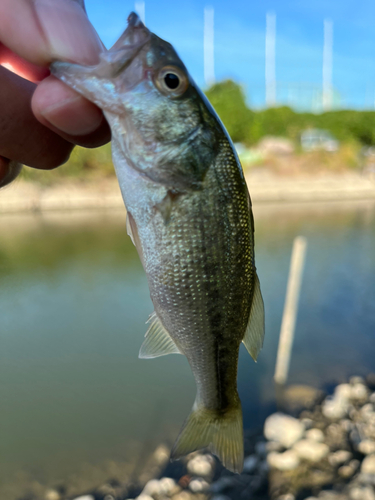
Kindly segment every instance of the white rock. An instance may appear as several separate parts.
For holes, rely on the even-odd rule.
[[[368,390],[366,386],[361,383],[357,383],[352,386],[351,391],[351,399],[358,400],[363,401],[361,400],[366,400],[368,397]]]
[[[288,450],[282,453],[272,452],[268,454],[267,461],[269,466],[283,471],[292,470],[298,466],[300,462],[299,458],[297,454],[294,450]]]
[[[271,415],[266,419],[264,427],[264,434],[267,439],[279,442],[287,448],[289,448],[300,439],[303,437],[305,429],[303,424],[298,420],[290,416],[280,413],[276,413]]]
[[[154,500],[152,496],[143,494],[142,492],[141,495],[137,496],[135,500]]]
[[[362,440],[358,445],[358,451],[366,455],[375,454],[375,441],[373,441],[369,439],[364,439],[366,440]]]
[[[178,488],[176,483],[175,480],[169,477],[164,477],[159,480],[159,483],[161,494],[170,495],[176,491],[176,487]]]
[[[371,454],[371,455],[366,456],[363,461],[361,467],[361,472],[364,474],[375,474],[375,454]]]
[[[313,428],[306,431],[306,438],[311,440],[314,441],[320,442],[324,442],[325,438],[324,434],[322,430],[315,428]]]
[[[293,494],[289,493],[287,494],[282,495],[276,500],[295,500],[295,496]]]
[[[256,468],[258,464],[259,460],[257,456],[255,455],[251,455],[247,457],[244,459],[243,472],[248,473],[249,473],[253,472]]]
[[[147,496],[147,495],[151,496],[158,495],[162,494],[162,489],[160,483],[160,481],[156,479],[151,479],[153,480],[148,481],[145,486],[141,494]]]
[[[360,410],[361,415],[365,417],[369,414],[370,415],[372,415],[374,413],[374,409],[373,404],[369,403],[368,403],[364,405]]]
[[[188,491],[184,490],[177,494],[172,497],[172,500],[191,500],[192,498],[191,494]]]
[[[324,401],[322,405],[322,412],[325,417],[333,420],[340,419],[346,416],[348,409],[348,404],[349,406],[348,400],[344,399],[331,397],[327,397]]]
[[[337,466],[338,465],[343,464],[348,461],[352,458],[352,453],[346,450],[339,450],[335,452],[330,454],[328,458],[329,463],[333,466]]]
[[[61,495],[55,490],[47,490],[47,491],[45,494],[45,500],[59,500],[61,499]]]
[[[375,500],[375,494],[373,488],[370,486],[366,486],[362,487],[356,487],[351,489],[350,492],[350,499],[353,500]]]
[[[349,384],[341,384],[337,385],[334,391],[334,398],[343,399],[349,400],[351,398],[352,390],[352,386]]]
[[[80,496],[73,499],[75,500],[95,500],[95,498],[91,495],[84,495],[82,496]]]
[[[294,444],[293,449],[297,454],[301,458],[313,462],[318,462],[328,455],[329,451],[329,447],[324,443],[313,441],[308,439],[304,439]]]
[[[188,472],[193,475],[206,477],[211,475],[213,471],[213,466],[212,457],[208,455],[198,455],[188,461],[187,468]]]
[[[351,466],[349,465],[344,465],[340,467],[339,466],[338,472],[339,476],[343,478],[348,478],[352,476],[353,476],[354,472],[355,472]]]
[[[351,378],[350,376],[349,383],[352,385],[361,384],[365,384],[365,379],[363,377],[359,376],[352,376]]]
[[[208,490],[209,486],[210,486],[208,482],[201,478],[197,478],[192,480],[191,480],[189,484],[189,489],[194,493],[200,493]]]
[[[153,456],[155,460],[156,460],[158,464],[162,464],[167,463],[170,457],[170,450],[164,445],[162,444],[158,446],[154,452]]]
[[[375,404],[375,392],[372,392],[370,396],[369,395],[369,399],[370,403]]]

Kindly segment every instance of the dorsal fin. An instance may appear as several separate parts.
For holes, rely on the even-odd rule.
[[[252,358],[256,361],[263,344],[265,329],[265,320],[263,299],[261,293],[259,279],[255,272],[254,283],[254,291],[248,324],[246,330],[244,337],[242,341]]]
[[[139,358],[145,359],[152,358],[174,353],[182,354],[160,321],[156,313],[154,311],[150,316],[150,317],[147,323],[151,323],[145,335],[145,339],[141,347],[139,354]]]

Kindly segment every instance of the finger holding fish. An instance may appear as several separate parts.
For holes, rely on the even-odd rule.
[[[6,134],[0,138],[0,155],[36,168],[54,168],[66,161],[75,143],[94,148],[110,140],[110,131],[101,111],[93,104],[73,91],[55,78],[49,75],[49,64],[56,59],[63,59],[88,64],[96,62],[103,47],[101,41],[87,18],[82,1],[62,0],[0,0],[0,60],[2,75],[0,82],[0,94],[1,122],[6,123]]]

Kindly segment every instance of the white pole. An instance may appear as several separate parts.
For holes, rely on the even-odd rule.
[[[214,83],[215,83],[214,60],[214,7],[205,7],[204,12],[204,78],[206,86],[208,87]]]
[[[298,303],[307,244],[306,238],[299,236],[294,240],[286,295],[278,348],[274,380],[280,384],[285,384],[287,379],[294,337],[295,326],[298,309]]]
[[[323,59],[323,79],[322,106],[324,111],[329,111],[332,107],[332,75],[333,53],[333,24],[331,20],[325,19],[324,22],[324,36]]]
[[[135,11],[139,16],[144,25],[145,23],[145,2],[141,0],[137,0],[135,3]]]
[[[276,17],[275,13],[268,12],[266,16],[266,29],[265,52],[265,75],[266,97],[266,103],[267,107],[271,107],[275,106],[276,102],[276,83],[275,60],[275,50],[276,28]]]

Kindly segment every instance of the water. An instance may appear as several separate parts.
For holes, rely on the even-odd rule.
[[[152,308],[145,277],[134,248],[126,234],[124,212],[0,216],[0,497],[12,500],[29,488],[31,482],[52,485],[77,482],[77,488],[94,486],[120,470],[129,472],[143,450],[151,450],[161,441],[172,443],[194,400],[195,390],[193,378],[185,358],[175,355],[152,360],[139,360],[137,356],[146,328],[145,323]],[[363,204],[334,205],[255,207],[257,264],[266,308],[266,341],[257,365],[241,348],[239,368],[239,390],[243,405],[245,429],[255,428],[275,408],[273,374],[293,238],[300,234],[308,238],[308,248],[289,381],[323,387],[345,379],[352,374],[365,374],[375,368],[375,205]]]

